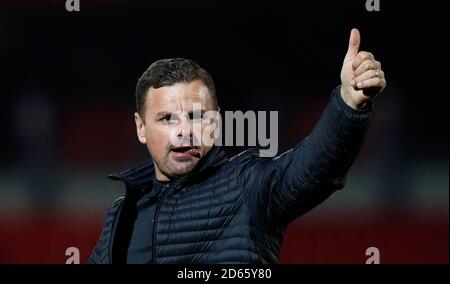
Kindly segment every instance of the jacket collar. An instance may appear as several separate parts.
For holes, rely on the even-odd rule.
[[[108,175],[109,179],[123,181],[126,185],[127,189],[138,189],[147,186],[151,185],[155,174],[154,164],[152,159],[149,159],[144,162],[136,166],[122,172]],[[214,146],[197,164],[191,172],[185,175],[198,176],[206,174],[215,168],[217,168],[228,160],[222,147],[218,146]]]

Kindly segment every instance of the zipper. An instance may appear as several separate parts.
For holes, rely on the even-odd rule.
[[[191,175],[187,175],[180,178],[170,185],[163,193],[156,206],[153,224],[152,248],[152,263],[156,265],[156,243],[157,223],[157,217],[158,217],[161,206],[164,199],[168,194],[171,191],[179,184],[180,184],[182,180],[184,180],[190,176]]]

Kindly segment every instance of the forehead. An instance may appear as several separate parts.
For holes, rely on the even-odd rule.
[[[201,80],[197,80],[187,83],[183,82],[174,84],[175,85],[161,87],[156,89],[152,87],[147,93],[145,104],[147,110],[151,113],[157,113],[161,111],[192,111],[194,103],[199,104],[200,102],[202,109],[208,110],[212,108],[212,99],[208,89]]]

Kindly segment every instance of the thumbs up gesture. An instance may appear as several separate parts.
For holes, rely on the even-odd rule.
[[[384,73],[381,69],[381,63],[375,59],[372,53],[364,51],[359,51],[360,41],[360,32],[356,29],[352,29],[350,37],[348,49],[343,64],[341,72],[341,96],[345,103],[354,109],[358,109],[364,106],[366,102],[383,91],[386,85]]]

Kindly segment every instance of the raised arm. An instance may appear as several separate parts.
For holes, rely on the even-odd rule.
[[[380,68],[380,63],[376,61],[371,53],[358,51],[360,39],[358,30],[354,29],[351,34],[347,53],[344,60],[341,75],[341,86],[336,88],[330,96],[330,100],[317,124],[309,136],[303,140],[294,148],[275,158],[263,158],[258,156],[259,151],[251,151],[239,156],[239,173],[248,204],[270,222],[280,225],[284,225],[321,203],[333,192],[344,187],[346,176],[359,151],[372,116],[372,100],[374,96],[383,90],[386,84],[383,73]]]

